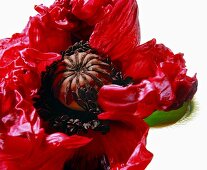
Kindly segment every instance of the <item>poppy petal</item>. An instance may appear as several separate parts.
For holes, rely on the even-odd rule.
[[[98,96],[98,101],[103,110],[108,111],[114,111],[118,109],[122,110],[122,109],[126,110],[130,109],[133,113],[136,109],[138,96],[138,91],[136,88],[136,86],[132,86],[124,87],[116,85],[104,85],[100,90]]]
[[[57,53],[51,52],[43,53],[35,49],[31,48],[27,48],[23,50],[22,51],[21,53],[23,58],[31,65],[33,64],[37,70],[37,71],[39,74],[40,75],[42,71],[45,71],[46,67],[51,64],[55,61],[60,59],[61,57],[61,55]]]
[[[91,24],[89,25],[93,25],[96,23],[104,17],[111,11],[113,3],[115,3],[111,0],[81,0],[79,1],[75,0],[71,0],[70,5],[71,3],[72,9],[72,13],[78,18],[82,20],[84,20]]]
[[[86,137],[74,136],[69,137],[63,134],[54,134],[46,137],[46,134],[41,130],[39,134],[30,136],[30,138],[17,137],[7,136],[1,136],[0,139],[1,143],[0,148],[0,167],[1,169],[5,167],[9,170],[14,170],[11,168],[15,167],[16,170],[27,170],[25,169],[37,170],[35,169],[42,170],[50,169],[53,170],[59,170],[63,169],[64,164],[68,158],[69,160],[75,151],[75,149],[85,145],[92,140]],[[18,163],[21,162],[21,164]]]
[[[90,46],[96,49],[100,52],[104,53],[110,56],[112,60],[117,60],[117,59],[122,62],[130,57],[128,54],[132,51],[133,47],[134,49],[140,41],[140,31],[137,12],[138,10],[137,4],[135,0],[121,0],[117,1],[113,1],[113,4],[111,4],[111,8],[107,11],[110,11],[103,18],[102,20],[98,19],[95,24],[94,30],[90,38],[89,42]]]
[[[151,86],[151,82],[145,81],[137,85],[132,85],[125,87],[114,85],[106,85],[101,88],[98,95],[98,101],[102,109],[106,111],[107,112],[117,112],[121,111],[123,112],[125,111],[134,113],[134,112],[142,118],[146,117],[152,113],[157,107],[157,101],[158,97],[156,88],[153,86]]]
[[[103,113],[99,116],[100,119],[105,120],[113,120],[111,124],[110,125],[110,132],[103,136],[102,135],[102,140],[104,148],[109,159],[111,166],[112,169],[131,169],[144,170],[151,160],[153,155],[148,151],[147,151],[145,147],[146,145],[146,138],[148,131],[148,126],[136,115],[131,114],[133,113],[127,112],[123,112],[119,111],[121,112],[117,112],[109,113],[111,112]],[[122,119],[120,122],[120,117],[124,116],[128,118],[128,122]]]
[[[35,6],[35,8],[39,13],[39,14],[33,17],[31,17],[27,25],[27,26],[24,30],[24,32],[29,39],[29,46],[30,48],[34,48],[43,52],[58,52],[58,54],[61,50],[65,50],[70,44],[71,46],[71,36],[70,32],[72,28],[73,30],[74,24],[73,25],[67,17],[66,19],[67,14],[69,14],[69,7],[66,1],[59,2],[58,4],[57,0],[54,4],[49,7],[49,8],[42,5],[38,6]]]
[[[139,46],[130,54],[132,56],[131,60],[124,62],[122,66],[124,73],[128,76],[132,77],[135,82],[135,84],[145,80],[149,81],[152,85],[156,89],[159,96],[159,105],[157,109],[163,109],[165,110],[176,109],[182,106],[185,101],[191,100],[197,89],[197,81],[196,76],[190,78],[187,74],[187,70],[185,65],[185,61],[183,58],[183,54],[179,53],[180,54],[175,54],[168,48],[162,44],[156,44],[156,40],[154,39]]]

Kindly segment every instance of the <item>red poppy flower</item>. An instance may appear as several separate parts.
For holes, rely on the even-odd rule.
[[[0,51],[1,55],[0,62],[0,99],[1,103],[0,110],[0,169],[41,169],[91,169],[130,169],[143,170],[152,159],[152,154],[145,149],[148,127],[142,119],[146,117],[156,110],[161,109],[167,110],[181,106],[185,101],[192,98],[197,88],[197,80],[195,76],[191,78],[186,75],[185,63],[182,54],[173,54],[168,48],[161,44],[156,44],[154,39],[140,46],[140,34],[137,13],[138,8],[135,0],[107,0],[103,1],[95,0],[84,1],[70,0],[56,0],[49,8],[42,5],[34,7],[40,13],[31,18],[22,33],[15,34],[10,38],[1,40]]]

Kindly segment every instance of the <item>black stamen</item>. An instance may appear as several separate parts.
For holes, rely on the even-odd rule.
[[[107,122],[105,122],[98,120],[93,120],[84,122],[77,118],[72,118],[68,115],[62,115],[58,117],[50,120],[50,126],[56,130],[63,132],[69,135],[79,134],[79,135],[87,133],[89,129],[90,129],[101,132],[102,134],[106,134],[109,130],[109,125],[108,127]]]

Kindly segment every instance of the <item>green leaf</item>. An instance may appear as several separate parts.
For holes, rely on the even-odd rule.
[[[144,119],[145,122],[151,127],[166,126],[175,123],[184,117],[188,117],[192,112],[193,108],[193,101],[188,101],[183,104],[183,106],[176,110],[166,111],[157,111],[153,112],[150,116]]]

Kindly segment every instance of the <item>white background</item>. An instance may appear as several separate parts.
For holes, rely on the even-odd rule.
[[[175,53],[182,52],[185,54],[186,63],[189,71],[189,75],[193,75],[196,71],[199,82],[198,91],[195,97],[196,105],[196,110],[190,119],[183,121],[172,126],[156,129],[150,129],[147,148],[155,155],[147,170],[207,170],[207,140],[206,136],[207,126],[207,104],[205,98],[207,95],[207,66],[206,62],[207,54],[206,50],[207,48],[207,6],[204,0],[138,0],[139,6],[139,12],[141,28],[141,42],[143,43],[153,38],[156,38],[158,43],[163,43],[172,49]],[[22,31],[30,17],[36,14],[33,8],[35,4],[42,4],[49,5],[54,1],[52,0],[0,0],[0,38],[10,37],[13,33]]]

